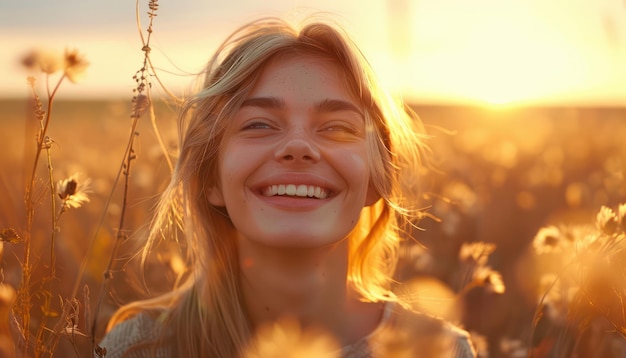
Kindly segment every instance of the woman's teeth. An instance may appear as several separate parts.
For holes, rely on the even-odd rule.
[[[327,191],[321,187],[309,185],[299,185],[289,184],[285,185],[282,184],[278,185],[272,185],[265,189],[263,193],[264,196],[281,196],[288,195],[286,196],[308,197],[320,199],[325,199],[328,195]]]

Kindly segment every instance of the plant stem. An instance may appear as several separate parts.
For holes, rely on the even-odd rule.
[[[32,228],[35,210],[35,204],[33,201],[33,193],[37,176],[37,170],[41,153],[51,119],[52,108],[55,95],[65,77],[64,73],[56,84],[51,92],[49,88],[49,75],[46,79],[48,98],[47,108],[45,112],[45,118],[40,120],[40,128],[36,140],[36,148],[29,182],[26,188],[25,198],[27,215],[26,228],[24,236],[24,254],[22,266],[23,275],[18,292],[18,300],[15,301],[21,303],[18,307],[25,343],[24,341],[23,353],[26,357],[30,341],[30,311],[32,307],[31,282],[31,250]],[[32,90],[34,98],[38,101],[39,99],[33,86]]]

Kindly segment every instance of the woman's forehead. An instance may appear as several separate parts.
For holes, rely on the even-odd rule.
[[[357,105],[362,106],[362,101],[357,94],[362,92],[354,81],[349,81],[350,75],[347,69],[336,60],[318,54],[314,54],[306,52],[285,52],[274,55],[260,67],[259,72],[251,91],[247,97],[254,96],[256,92],[272,84],[279,86],[296,86],[292,89],[312,88],[315,86],[325,86],[334,90],[352,101]]]

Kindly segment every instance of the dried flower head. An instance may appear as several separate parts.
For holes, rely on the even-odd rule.
[[[606,206],[602,206],[596,217],[596,225],[600,230],[609,235],[615,233],[618,227],[618,222],[617,217],[613,210]]]
[[[22,241],[22,239],[15,229],[11,228],[4,228],[0,233],[0,241],[5,242],[14,243],[18,243]]]
[[[71,207],[76,208],[80,207],[84,202],[89,202],[88,193],[91,193],[90,186],[91,180],[89,179],[81,180],[78,175],[74,175],[66,179],[59,181],[57,188],[57,192],[59,196],[63,201],[63,205],[66,209]]]
[[[62,60],[60,56],[56,53],[50,51],[42,50],[32,50],[24,56],[21,61],[22,65],[31,70],[39,70],[47,74],[52,74],[56,72],[61,69],[62,65]]]
[[[133,103],[133,111],[132,118],[138,118],[142,117],[145,112],[149,109],[150,105],[150,101],[149,97],[143,94],[139,94],[139,95],[133,97],[132,101]]]
[[[73,49],[72,50],[66,49],[65,52],[64,58],[65,68],[64,66],[66,76],[72,83],[76,83],[84,75],[85,71],[89,64],[89,62],[85,60],[84,56],[80,55],[77,50]]]
[[[563,248],[563,244],[564,240],[561,239],[562,235],[560,229],[555,226],[547,226],[540,229],[536,235],[533,241],[533,248],[537,254],[543,254],[553,252],[561,252]]]
[[[506,289],[501,273],[495,270],[488,266],[481,266],[476,268],[473,279],[474,283],[479,286],[483,287],[489,292],[499,294],[503,294],[506,290]]]
[[[459,252],[459,257],[462,262],[472,262],[481,265],[485,265],[490,254],[494,252],[496,245],[492,243],[480,242],[472,242],[468,243],[463,243],[463,244]]]

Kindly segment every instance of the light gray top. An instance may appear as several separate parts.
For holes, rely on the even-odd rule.
[[[340,358],[381,358],[393,356],[412,357],[429,357],[475,358],[476,354],[470,339],[470,335],[465,331],[449,323],[429,316],[404,309],[398,304],[388,303],[385,308],[384,316],[379,325],[374,331],[353,344],[343,347],[339,353]],[[150,357],[163,358],[173,356],[165,346],[154,351],[149,343],[159,336],[159,325],[154,319],[146,314],[140,314],[115,326],[103,339],[98,345],[107,349],[106,358],[145,358]],[[145,348],[124,354],[130,347],[140,343],[148,343]]]

